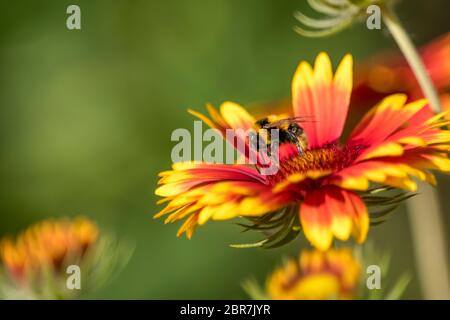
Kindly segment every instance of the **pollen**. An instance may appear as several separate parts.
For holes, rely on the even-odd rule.
[[[321,172],[326,171],[331,172],[335,172],[351,165],[365,147],[360,145],[350,146],[341,146],[337,144],[331,144],[321,148],[306,150],[302,156],[296,152],[281,150],[282,153],[280,157],[280,168],[276,174],[268,177],[269,180],[273,185],[284,180],[291,175],[296,174],[306,174],[310,172]]]

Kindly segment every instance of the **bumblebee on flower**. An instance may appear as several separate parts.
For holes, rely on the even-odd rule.
[[[435,184],[435,179],[430,170],[450,172],[450,161],[447,154],[450,149],[450,132],[442,127],[450,123],[444,119],[444,114],[433,115],[427,107],[427,100],[422,100],[406,103],[407,95],[397,94],[388,96],[366,114],[347,139],[343,142],[342,135],[347,116],[352,88],[352,56],[346,55],[341,61],[334,75],[330,59],[326,53],[319,53],[313,68],[308,62],[301,62],[295,73],[292,84],[292,118],[309,116],[315,121],[305,121],[299,125],[304,148],[300,149],[294,140],[282,141],[279,147],[279,169],[275,175],[260,175],[258,168],[237,164],[231,165],[191,162],[173,164],[172,170],[163,172],[155,193],[163,198],[160,203],[167,202],[166,207],[154,217],[160,217],[167,214],[166,223],[185,219],[177,235],[185,233],[189,239],[196,228],[210,220],[226,220],[244,216],[254,222],[252,228],[261,229],[268,225],[279,227],[288,231],[301,229],[313,246],[320,250],[329,250],[334,238],[345,242],[352,236],[358,244],[366,239],[370,222],[368,207],[374,204],[394,204],[406,197],[372,197],[373,192],[388,189],[415,191],[417,187],[414,178]],[[209,117],[194,111],[190,112],[212,127],[223,133],[228,129],[252,129],[258,121],[238,104],[226,102],[217,110],[208,105]]]

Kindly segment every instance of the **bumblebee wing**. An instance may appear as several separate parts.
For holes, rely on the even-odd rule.
[[[309,118],[310,119],[315,117],[311,116],[295,116],[297,117],[293,117],[285,118],[286,119],[293,120],[298,119],[302,119],[307,118],[307,119]]]
[[[264,126],[264,128],[273,128],[278,127],[284,124],[293,123],[316,122],[314,120],[310,119],[304,119],[304,117],[296,117],[294,118],[288,118],[279,120],[269,123]]]

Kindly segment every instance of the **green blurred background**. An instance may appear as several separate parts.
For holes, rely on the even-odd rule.
[[[294,10],[306,8],[306,1],[247,0],[87,1],[1,1],[0,9],[0,235],[14,233],[33,222],[49,217],[83,215],[93,218],[103,227],[134,243],[137,249],[128,266],[113,282],[95,296],[101,298],[165,299],[170,298],[246,298],[239,284],[251,274],[261,281],[280,261],[280,257],[297,254],[299,241],[283,248],[268,251],[231,249],[228,244],[258,239],[257,234],[240,234],[240,228],[232,223],[212,222],[199,230],[191,241],[174,236],[179,225],[163,225],[162,220],[153,220],[151,216],[159,210],[154,193],[158,172],[170,168],[171,130],[182,127],[192,129],[192,119],[185,111],[187,107],[202,109],[206,102],[218,103],[229,99],[244,104],[272,101],[289,96],[291,78],[299,59],[312,60],[319,51],[327,50],[336,63],[346,52],[351,52],[358,62],[383,49],[397,48],[385,31],[371,31],[358,24],[336,36],[325,39],[304,39],[292,32]],[[448,0],[414,1],[401,2],[398,11],[416,44],[422,44],[449,30],[448,14],[450,7]],[[392,278],[414,267],[408,220],[403,207],[387,223],[371,229],[369,236],[379,249],[391,251],[393,257]],[[71,31],[66,28],[66,9],[69,4],[79,4],[82,15],[82,29]],[[406,293],[407,298],[421,298],[418,280],[414,278]],[[439,177],[441,198],[448,195],[449,177]],[[450,202],[443,202],[447,230],[450,230],[449,219]]]

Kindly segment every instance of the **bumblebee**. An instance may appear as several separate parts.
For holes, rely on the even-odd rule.
[[[271,139],[271,130],[278,129],[279,135],[279,144],[288,143],[294,144],[297,148],[300,155],[303,155],[306,149],[308,144],[306,135],[303,129],[298,123],[309,121],[305,119],[308,117],[302,117],[282,118],[275,116],[269,116],[267,117],[256,121],[255,125],[256,129],[263,129],[267,130],[263,137],[258,132],[258,136],[263,139],[266,143],[267,149],[270,153]]]

